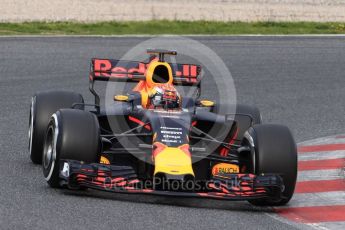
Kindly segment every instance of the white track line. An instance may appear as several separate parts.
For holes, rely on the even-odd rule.
[[[339,150],[337,151],[318,152],[316,152],[300,153],[298,156],[298,160],[301,161],[317,160],[334,159],[345,158],[345,151],[343,150]]]
[[[281,208],[301,207],[322,206],[341,205],[345,205],[345,191],[336,191],[332,192],[310,193],[295,193],[292,199],[287,206]]]
[[[319,139],[305,141],[298,144],[299,147],[306,146],[314,145],[331,144],[344,144],[345,142],[345,138],[336,138],[339,136],[345,136],[345,134],[338,134],[340,135],[336,135],[329,137],[317,138]]]
[[[321,230],[338,230],[345,229],[345,222],[341,221],[339,222],[325,222],[319,223],[307,224],[310,226],[316,229]]]
[[[343,179],[344,177],[344,173],[342,169],[333,169],[331,170],[317,170],[303,171],[299,171],[298,174],[297,181],[309,181],[322,180],[326,180]]]
[[[234,38],[239,37],[307,37],[305,38],[312,37],[320,37],[325,38],[330,37],[328,38],[337,37],[344,38],[345,36],[344,34],[296,34],[286,35],[280,34],[276,35],[262,34],[250,34],[228,35],[221,35],[199,34],[183,34],[179,35],[169,34],[156,35],[144,34],[134,34],[112,35],[65,35],[61,34],[63,35],[0,35],[0,38],[20,38],[24,37],[29,38],[40,38],[45,37],[49,38],[49,37],[53,38],[66,37],[73,37],[80,38],[84,37],[99,38],[118,38],[116,37],[123,38],[127,37],[130,38],[139,38],[162,37],[231,37],[229,38],[234,37]]]

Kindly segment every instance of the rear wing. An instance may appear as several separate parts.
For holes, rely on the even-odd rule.
[[[111,59],[98,59],[96,58],[91,60],[90,81],[118,81],[133,82],[143,80],[145,80],[145,75],[146,70],[150,63],[141,62],[135,61],[115,60]],[[201,78],[200,74],[201,72],[201,66],[192,64],[177,64],[169,63],[172,69],[173,77],[173,84],[180,85],[196,85],[200,84]]]
[[[103,81],[126,82],[138,82],[146,79],[145,74],[146,70],[150,63],[141,62],[135,61],[117,60],[111,59],[101,59],[95,58],[91,60],[89,80],[90,80],[89,88],[91,93],[95,96],[95,102],[96,108],[99,112],[100,106],[100,97],[94,89],[94,81]],[[169,63],[172,69],[173,79],[173,84],[178,85],[193,86],[197,86],[200,95],[201,79],[201,66],[192,64],[175,64]]]

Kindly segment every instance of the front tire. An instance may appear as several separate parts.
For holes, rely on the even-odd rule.
[[[269,205],[278,206],[287,204],[289,202],[293,195],[296,183],[297,175],[297,148],[293,137],[290,131],[287,127],[280,125],[267,124],[263,125],[255,125],[246,132],[244,136],[243,145],[250,146],[251,150],[252,167],[252,172],[257,175],[268,173],[280,174],[282,177],[285,189],[282,193],[282,197],[278,199],[274,198],[268,198],[253,200],[248,201],[255,205]]]
[[[84,102],[83,97],[79,94],[73,92],[63,91],[46,91],[44,92],[36,93],[32,98],[30,110],[29,125],[29,130],[28,134],[29,140],[29,148],[28,146],[30,157],[32,162],[36,164],[41,164],[42,160],[42,155],[43,149],[44,139],[49,121],[53,113],[62,108],[70,108],[74,103],[78,103],[83,104]],[[83,105],[76,107],[83,110]]]
[[[86,163],[98,163],[100,158],[100,150],[101,146],[100,141],[100,135],[99,124],[96,116],[89,112],[72,109],[61,109],[52,115],[46,134],[42,159],[43,173],[48,184],[52,187],[60,187],[59,172],[61,168],[60,163],[60,159],[65,159],[82,161]]]

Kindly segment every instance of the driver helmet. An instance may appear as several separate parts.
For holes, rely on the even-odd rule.
[[[174,87],[170,85],[161,85],[153,87],[152,92],[150,97],[151,107],[155,108],[174,109],[180,108],[180,99],[181,101],[180,95]]]

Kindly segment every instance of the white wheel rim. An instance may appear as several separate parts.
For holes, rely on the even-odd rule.
[[[53,151],[53,144],[52,146],[53,141],[52,139],[51,144],[50,142],[46,152],[45,153],[43,159],[43,165],[46,169],[48,167],[50,162],[52,161]]]
[[[28,133],[29,143],[29,152],[31,155],[32,151],[33,134],[33,131],[34,111],[35,97],[32,97],[31,103],[30,114],[31,114],[30,116],[30,120]]]
[[[48,150],[43,152],[44,156],[43,155],[44,163],[44,167],[47,166],[48,168],[50,161],[51,163],[51,167],[50,167],[48,175],[44,178],[48,181],[50,180],[54,170],[56,158],[56,145],[58,137],[59,132],[57,115],[55,113],[51,116],[54,120],[55,125],[54,130],[54,136],[51,138],[53,138],[47,149]],[[49,157],[49,162],[46,162],[46,161]],[[45,165],[46,164],[48,165]]]

